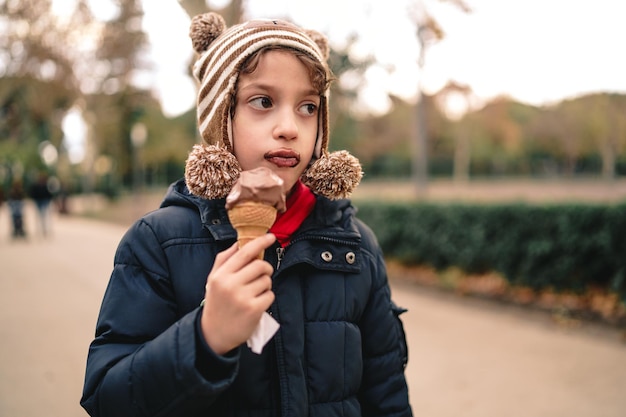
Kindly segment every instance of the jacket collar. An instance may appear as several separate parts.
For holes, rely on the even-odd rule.
[[[186,185],[184,179],[181,179],[170,186],[160,207],[175,206],[181,206],[190,208],[195,210],[199,213],[202,225],[212,236],[217,241],[232,240],[236,240],[236,232],[230,224],[225,207],[225,199],[208,200],[191,194]]]
[[[316,205],[312,214],[305,220],[294,238],[321,239],[333,239],[358,243],[360,239],[360,235],[354,222],[354,208],[349,200],[330,200],[321,196],[316,196]],[[170,186],[160,207],[175,206],[182,206],[194,209],[199,213],[203,227],[210,232],[215,240],[219,241],[236,239],[236,232],[230,224],[225,207],[225,199],[208,200],[191,194],[186,185],[184,179],[180,179]]]

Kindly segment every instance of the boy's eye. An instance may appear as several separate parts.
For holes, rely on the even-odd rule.
[[[302,105],[300,108],[303,113],[307,115],[313,115],[316,113],[317,109],[317,105],[316,105],[312,103],[309,103]]]
[[[249,104],[253,107],[260,109],[267,109],[272,107],[272,102],[270,98],[265,96],[261,96],[263,97],[258,97],[253,99],[249,101]]]

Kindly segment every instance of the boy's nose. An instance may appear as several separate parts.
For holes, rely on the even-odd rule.
[[[290,112],[285,111],[280,114],[275,128],[274,133],[275,138],[285,140],[291,140],[297,138],[298,134],[298,127],[297,122],[295,116]]]

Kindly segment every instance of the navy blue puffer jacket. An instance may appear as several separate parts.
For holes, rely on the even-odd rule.
[[[266,251],[266,260],[274,265],[273,288],[276,298],[270,312],[282,326],[260,355],[254,354],[244,345],[223,356],[214,354],[203,339],[199,326],[199,318],[206,280],[217,253],[233,244],[236,235],[227,218],[223,200],[207,201],[191,195],[181,179],[170,188],[161,208],[147,215],[131,227],[120,243],[116,254],[114,267],[97,322],[96,336],[89,349],[82,405],[92,416],[111,417],[140,416],[250,416],[255,417],[294,416],[411,416],[404,373],[407,350],[398,308],[392,303],[382,255],[371,231],[354,217],[354,209],[347,200],[333,202],[318,196],[315,209],[292,238],[292,242],[283,251],[278,245]]]

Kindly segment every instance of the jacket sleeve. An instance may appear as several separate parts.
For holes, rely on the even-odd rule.
[[[168,279],[167,259],[151,227],[143,221],[139,221],[129,230],[120,243],[116,254],[114,268],[102,304],[96,328],[96,336],[89,348],[84,388],[81,404],[91,416],[105,417],[146,416],[194,416],[206,411],[219,394],[231,384],[237,371],[238,352],[222,357],[212,353],[199,332],[200,307],[183,315],[177,309],[171,284]],[[198,364],[202,364],[203,372],[199,371]]]
[[[362,337],[364,366],[362,386],[359,394],[363,416],[386,416],[403,417],[412,416],[412,412],[408,398],[408,391],[404,371],[408,361],[408,353],[405,334],[399,315],[406,310],[399,308],[392,302],[383,255],[371,231],[366,227],[362,234],[372,245],[366,249],[366,258],[370,256],[370,264],[366,264],[365,268],[370,268],[373,286],[368,305],[360,323]]]

